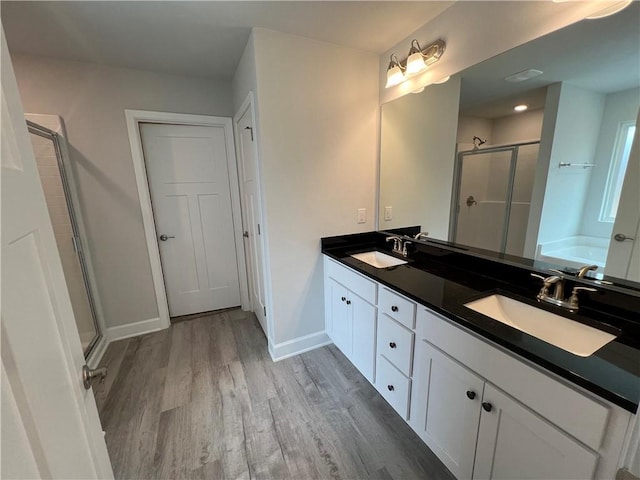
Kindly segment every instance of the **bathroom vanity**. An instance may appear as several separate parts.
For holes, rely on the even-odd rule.
[[[323,239],[326,330],[331,339],[457,478],[614,478],[640,398],[640,324],[633,320],[640,298],[631,296],[621,303],[617,291],[580,292],[583,308],[572,315],[555,306],[538,305],[535,298],[540,286],[527,269],[469,255],[451,246],[432,244],[413,244],[407,257],[392,253],[386,234],[376,232]],[[496,294],[610,334],[596,352],[582,357],[465,306],[471,302]],[[603,307],[608,302],[625,307],[616,309]],[[398,260],[396,265],[386,266],[387,257]],[[378,251],[376,258],[359,254]]]

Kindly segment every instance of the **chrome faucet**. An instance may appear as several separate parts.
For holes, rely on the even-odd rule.
[[[584,278],[586,274],[590,271],[594,271],[598,269],[598,265],[586,265],[582,267],[578,270],[577,277],[580,278]]]
[[[420,240],[424,238],[428,238],[428,232],[418,232],[413,238],[416,240]]]
[[[390,242],[393,241],[394,243],[393,250],[391,250],[395,253],[402,254],[402,238],[396,235],[391,235],[386,238],[386,242]]]
[[[408,253],[407,249],[407,245],[409,245],[413,242],[403,240],[400,236],[395,235],[391,235],[386,238],[387,242],[393,241],[394,243],[393,252],[401,255],[407,257]]]
[[[558,275],[552,275],[547,277],[531,272],[531,276],[541,279],[543,282],[543,286],[535,298],[539,301],[549,303],[567,309],[573,312],[579,309],[579,304],[578,291],[586,291],[597,292],[595,288],[576,286],[572,289],[572,293],[568,300],[564,300],[564,278]],[[550,294],[550,288],[555,287],[552,295]],[[563,273],[555,270],[553,271],[561,274]]]

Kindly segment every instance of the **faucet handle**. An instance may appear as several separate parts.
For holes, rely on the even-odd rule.
[[[535,273],[530,273],[531,276],[539,279],[543,281],[547,278],[542,275]]]
[[[589,287],[585,287],[577,286],[572,289],[572,294],[569,299],[569,306],[571,311],[575,311],[579,309],[579,304],[578,291],[587,291],[596,292],[599,290]]]
[[[596,291],[599,291],[595,288],[587,287],[577,286],[572,289],[572,294],[577,294],[577,292],[582,291],[598,292]]]
[[[405,258],[408,254],[407,247],[407,245],[409,245],[413,243],[410,241],[404,241],[403,244],[402,250],[402,254]]]
[[[549,269],[549,272],[551,272],[555,273],[559,275],[566,275],[566,273],[560,270],[556,269]]]

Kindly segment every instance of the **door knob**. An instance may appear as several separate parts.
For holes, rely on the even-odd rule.
[[[483,402],[482,404],[482,408],[486,411],[490,413],[493,408],[492,404],[488,402]]]
[[[627,240],[633,241],[634,239],[634,238],[626,236],[625,234],[620,233],[616,233],[613,238],[617,241],[620,242]]]
[[[86,390],[91,389],[91,383],[94,378],[100,378],[100,382],[103,383],[105,380],[107,373],[107,368],[103,367],[94,369],[90,369],[86,364],[82,368],[82,374],[83,384]]]
[[[249,234],[248,231],[244,231],[243,233],[243,237],[248,238],[249,238]]]
[[[175,236],[168,236],[165,234],[163,234],[158,238],[162,241],[166,241],[170,238],[175,238]]]

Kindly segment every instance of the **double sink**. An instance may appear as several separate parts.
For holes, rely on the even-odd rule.
[[[500,294],[491,294],[482,298],[465,303],[465,307],[539,339],[580,357],[588,357],[618,336],[567,318]],[[408,263],[407,261],[378,251],[370,251],[362,253],[353,254],[352,257],[376,268],[388,268]]]

